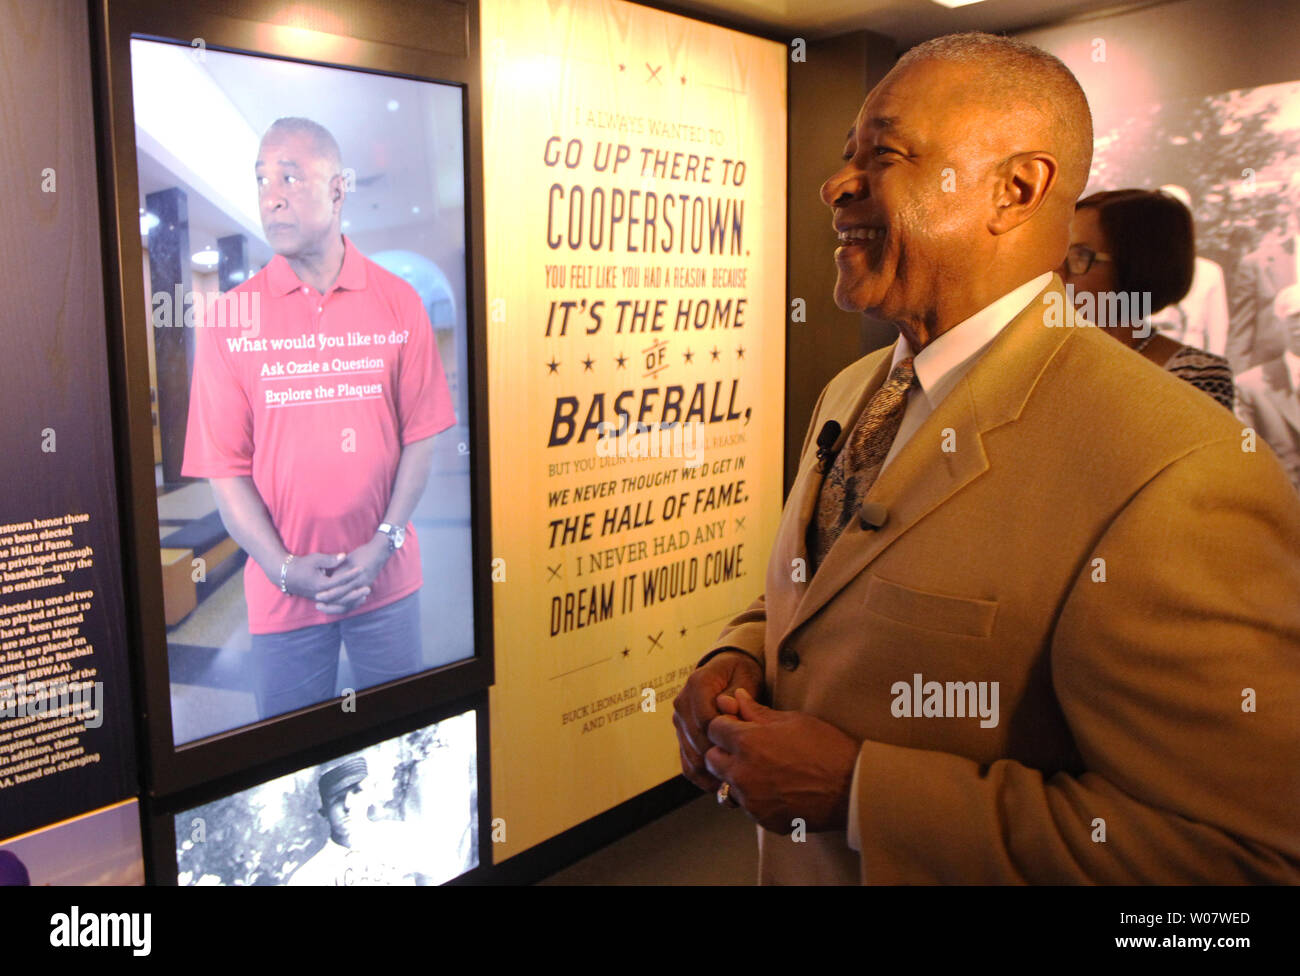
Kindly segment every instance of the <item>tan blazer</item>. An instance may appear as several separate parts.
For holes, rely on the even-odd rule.
[[[816,407],[768,568],[765,596],[730,624],[715,646],[743,648],[763,662],[769,704],[811,712],[862,741],[857,808],[862,854],[850,850],[843,833],[809,834],[805,841],[759,830],[764,882],[1300,882],[1300,502],[1271,452],[1243,453],[1240,424],[1214,401],[1092,327],[1045,326],[1041,295],[1005,329],[880,476],[866,500],[886,506],[888,519],[878,531],[851,523],[810,582],[797,581],[820,484],[814,436],[832,418],[847,432],[888,371],[891,349],[876,351],[842,371],[825,389]],[[954,715],[965,690],[948,704],[947,682],[998,687],[998,724]],[[911,682],[942,682],[946,716],[902,717],[898,684]]]

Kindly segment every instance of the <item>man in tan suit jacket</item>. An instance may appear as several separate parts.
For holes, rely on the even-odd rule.
[[[845,167],[822,188],[842,231],[836,301],[893,319],[918,357],[948,330],[956,335],[1000,297],[1044,280],[897,449],[816,571],[808,567],[807,535],[823,484],[815,439],[829,419],[839,422],[838,452],[899,354],[883,349],[846,368],[818,401],[769,564],[764,595],[728,626],[674,704],[684,774],[703,789],[721,788],[760,824],[761,881],[783,883],[1300,881],[1300,503],[1270,453],[1244,451],[1241,425],[1199,392],[1072,316],[1059,278],[1045,274],[1064,257],[1071,208],[1087,178],[1091,128],[1075,82],[1012,40],[939,41],[897,66],[869,97],[850,135]],[[1027,124],[1017,75],[1063,116]],[[947,202],[929,188],[946,165],[955,169],[959,191]]]

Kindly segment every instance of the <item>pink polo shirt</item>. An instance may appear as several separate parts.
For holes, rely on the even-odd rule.
[[[403,280],[370,261],[345,238],[345,257],[336,283],[323,295],[301,282],[284,257],[276,255],[265,269],[221,298],[226,316],[208,314],[209,326],[198,329],[182,474],[192,477],[251,476],[285,547],[294,554],[350,552],[373,537],[388,505],[402,448],[448,428],[455,420],[447,383],[429,321],[417,293]],[[279,633],[375,610],[415,591],[423,584],[419,549],[413,526],[407,525],[404,546],[390,557],[373,584],[370,596],[349,615],[332,615],[316,611],[313,600],[286,594],[250,559],[244,573],[250,633]],[[240,321],[240,308],[257,317],[255,330]]]

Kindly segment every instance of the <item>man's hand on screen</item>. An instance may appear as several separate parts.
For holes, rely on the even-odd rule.
[[[392,553],[386,536],[377,535],[347,555],[335,567],[329,579],[329,586],[316,593],[317,609],[327,613],[345,613],[360,605],[369,595],[374,581]]]
[[[289,594],[315,600],[319,592],[331,586],[331,573],[343,562],[346,554],[310,553],[296,556],[289,562],[285,576],[285,586]],[[278,584],[279,580],[273,576],[272,582]]]

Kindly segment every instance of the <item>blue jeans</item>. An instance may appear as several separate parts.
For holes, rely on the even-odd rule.
[[[413,674],[422,668],[419,598],[418,591],[384,607],[338,621],[279,633],[251,635],[251,649],[254,659],[259,716],[264,720],[334,698],[340,658],[340,643],[346,644],[348,659],[360,690]]]

